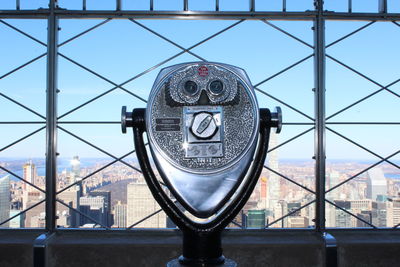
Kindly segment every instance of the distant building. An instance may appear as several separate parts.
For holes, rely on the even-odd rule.
[[[160,207],[151,194],[150,190],[148,188],[147,184],[143,183],[130,183],[127,187],[127,227],[128,227],[161,209]],[[158,213],[147,219],[135,226],[135,227],[152,228],[166,228],[166,216],[164,212],[158,212]]]
[[[309,226],[308,222],[308,218],[307,217],[297,216],[289,216],[288,219],[288,227],[291,228],[307,228]]]
[[[126,204],[122,204],[121,201],[117,201],[119,202],[114,206],[114,226],[118,228],[126,228],[127,226],[127,206]]]
[[[377,202],[370,199],[364,199],[362,200],[352,200],[350,201],[351,205],[351,212],[361,218],[365,221],[376,226],[379,222],[378,221],[378,206]],[[356,223],[356,227],[370,227],[370,225],[366,224],[367,223],[360,221],[362,220],[357,220]]]
[[[79,210],[79,203],[81,195],[81,190],[80,192],[79,187],[71,187],[58,195],[58,198],[61,200],[70,207],[74,209]],[[57,212],[63,213],[64,214],[65,212],[69,214],[70,217],[68,221],[70,223],[65,225],[60,221],[56,220],[58,225],[67,227],[68,226],[74,228],[79,227],[80,223],[80,215],[75,211],[61,204],[57,206]]]
[[[269,201],[268,206],[270,209],[274,209],[280,199],[280,195],[281,187],[280,189],[281,178],[275,173],[271,171],[269,173],[267,189],[268,189],[268,195]],[[279,168],[278,153],[277,149],[275,149],[268,154],[268,167],[277,172],[279,172]],[[278,142],[277,138],[278,138],[277,134],[271,132],[270,139],[270,147],[273,148],[277,146]]]
[[[82,180],[81,174],[81,170],[80,165],[81,165],[80,161],[79,156],[73,156],[72,160],[70,161],[71,167],[71,171],[69,177],[69,184],[73,184],[74,183]],[[79,193],[81,198],[82,195],[83,196],[84,191],[83,188],[82,183],[78,183],[76,186],[76,189]]]
[[[37,170],[35,164],[33,164],[31,160],[30,161],[23,165],[23,179],[28,182],[32,184],[35,184],[37,177]],[[31,192],[37,189],[34,188],[25,182],[24,185],[24,191]]]
[[[290,202],[288,203],[287,204],[287,213],[291,213],[291,215],[292,216],[301,216],[301,211],[303,210],[299,210],[301,207],[302,206],[300,202]],[[294,212],[292,213],[290,212]]]
[[[331,171],[329,174],[329,189],[330,189],[334,187],[340,183],[340,179],[339,181],[340,176],[339,172],[335,171]],[[327,194],[326,198],[332,201],[338,199],[339,199],[339,191],[337,188],[328,193]]]
[[[105,226],[107,226],[108,219],[109,215],[106,210],[106,201],[104,197],[100,196],[93,197],[91,196],[87,196],[83,197],[80,197],[80,202],[79,211],[91,218],[91,219],[81,215],[80,218],[80,226],[87,224],[97,224],[99,223]]]
[[[46,218],[45,213],[46,212],[40,212],[30,218],[30,222],[31,226],[29,227],[40,228],[45,228],[46,223],[45,218]]]
[[[374,200],[377,200],[377,198],[380,194],[380,198],[383,196],[387,196],[387,181],[381,168],[373,168],[367,172],[367,198]]]
[[[42,227],[41,216],[41,214],[44,214],[45,206],[44,202],[38,205],[37,205],[36,204],[44,199],[44,197],[45,197],[43,193],[36,190],[37,191],[28,192],[24,192],[23,201],[24,205],[24,209],[30,208],[31,207],[35,205],[36,206],[28,210],[25,214],[25,227],[29,228],[30,227],[35,227],[33,228]]]
[[[89,196],[95,197],[99,196],[104,198],[104,211],[107,216],[105,223],[106,226],[111,227],[113,223],[112,221],[111,206],[111,192],[109,191],[91,191],[89,194]]]
[[[79,156],[73,156],[73,157],[70,163],[71,163],[71,176],[75,178],[75,182],[79,177],[80,179],[80,161]]]
[[[341,209],[337,208],[335,210],[335,226],[339,228],[349,228],[353,227],[353,225],[352,216],[348,213]],[[349,211],[350,213],[351,205],[350,201],[342,200],[337,200],[336,199],[335,204],[344,209]]]
[[[392,199],[392,219],[391,226],[395,226],[400,225],[400,198],[394,198],[396,199]]]
[[[9,221],[9,227],[12,228],[16,228],[16,229],[20,228],[24,228],[25,226],[25,213],[23,213]],[[21,212],[20,210],[11,210],[10,213],[10,218],[13,217]]]
[[[9,222],[2,224],[1,223],[6,220],[10,218],[10,180],[9,175],[6,176],[0,179],[0,227],[9,227]]]
[[[28,228],[31,227],[43,227],[43,221],[44,217],[40,214],[44,214],[44,207],[45,207],[44,203],[37,205],[36,204],[44,199],[44,194],[28,184],[29,183],[23,183],[22,208],[25,210],[31,208],[25,214],[25,221],[24,226]],[[37,169],[35,165],[31,160],[23,165],[23,179],[31,184],[36,185],[37,177]],[[30,207],[34,206],[33,208]]]
[[[70,214],[67,210],[63,210],[61,213],[58,209],[57,212],[57,227],[70,227],[72,225],[71,220],[72,216]],[[71,213],[73,214],[77,213],[75,212]],[[76,227],[75,225],[74,227]]]
[[[359,219],[356,220],[356,224],[355,227],[371,227],[368,223],[372,224],[372,216],[371,211],[362,211],[360,212],[355,214]],[[360,220],[361,219],[363,220]]]
[[[249,210],[247,216],[247,224],[246,222],[247,228],[261,228],[261,229],[265,228],[266,224],[266,214],[265,210]]]

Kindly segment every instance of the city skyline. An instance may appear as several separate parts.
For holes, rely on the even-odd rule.
[[[119,163],[112,165],[108,168],[82,181],[81,186],[70,187],[58,196],[65,203],[91,217],[96,217],[98,221],[104,225],[116,227],[128,227],[134,223],[140,222],[140,218],[144,218],[157,210],[157,208],[148,209],[154,204],[145,205],[146,209],[141,208],[137,205],[128,203],[130,198],[135,195],[134,191],[127,189],[135,184],[147,187],[140,173],[128,166]],[[314,199],[313,195],[305,192],[302,188],[289,181],[294,180],[306,188],[313,190],[315,183],[312,164],[304,165],[304,162],[289,162],[279,161],[277,153],[272,152],[267,160],[268,166],[278,173],[272,173],[265,169],[259,178],[260,182],[249,202],[244,209],[244,214],[250,214],[243,225],[259,225],[249,220],[256,218],[253,214],[257,211],[263,211],[266,225],[296,209],[301,207]],[[384,177],[384,173],[388,172],[400,175],[399,170],[394,166],[385,164],[367,170],[348,182],[327,194],[327,199],[347,210],[353,212],[362,219],[381,227],[393,226],[400,222],[400,215],[397,215],[397,200],[400,196],[400,179]],[[43,199],[44,194],[23,182],[10,179],[10,189],[20,191],[13,196],[20,196],[21,202],[12,202],[9,214],[15,216],[17,211],[28,208]],[[82,167],[78,156],[74,156],[70,161],[70,167],[58,173],[58,190],[65,188],[101,168],[101,164]],[[327,190],[341,183],[359,170],[367,167],[367,163],[360,163],[353,165],[347,162],[340,162],[327,167]],[[91,220],[70,210],[63,205],[57,204],[58,223],[59,227],[99,227],[99,224],[90,222]],[[360,221],[327,203],[327,227],[362,227],[369,226],[364,222]],[[267,227],[313,227],[313,204],[280,221],[272,224]],[[42,227],[44,223],[44,207],[40,205],[21,216],[9,222],[12,227]],[[23,178],[40,188],[44,189],[44,177],[37,175],[37,168],[31,160],[21,166],[24,174]],[[125,180],[122,188],[126,188],[127,199],[121,198],[120,193],[116,195],[104,189]],[[136,227],[167,227],[166,219],[160,224],[148,223],[140,224]],[[141,193],[143,201],[155,203],[147,188],[148,193]],[[119,206],[118,216],[124,216],[126,222],[115,225],[117,213],[117,206]],[[375,190],[373,179],[379,176],[384,183],[378,182]],[[115,223],[111,224],[112,219],[105,219],[112,215]],[[365,215],[372,211],[375,217]],[[272,189],[276,184],[280,184],[279,188]],[[107,203],[104,195],[109,194]],[[132,207],[136,206],[134,217]],[[384,185],[384,189],[378,189],[380,185]],[[375,192],[386,192],[379,195]],[[283,180],[282,175],[289,178]]]

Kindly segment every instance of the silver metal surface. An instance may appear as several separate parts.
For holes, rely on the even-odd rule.
[[[251,83],[244,71],[232,66],[218,63],[200,62],[175,65],[161,70],[154,84],[150,95],[146,112],[146,125],[151,152],[165,183],[169,185],[175,195],[189,211],[198,217],[205,218],[214,214],[228,201],[234,190],[241,182],[252,160],[257,141],[259,124],[258,106]],[[222,99],[216,99],[206,90],[209,83],[217,79],[223,82],[226,93]],[[200,89],[195,95],[180,95],[183,84],[187,81],[194,81]]]

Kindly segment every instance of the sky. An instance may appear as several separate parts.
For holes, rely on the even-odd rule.
[[[133,149],[132,133],[122,135],[119,124],[73,124],[65,122],[82,121],[119,121],[121,106],[126,105],[130,109],[137,107],[145,107],[145,103],[118,89],[80,109],[67,115],[73,108],[114,87],[114,85],[99,78],[70,61],[74,61],[115,83],[120,84],[182,51],[180,48],[147,31],[145,27],[157,32],[184,48],[188,48],[238,21],[232,20],[214,20],[210,21],[188,20],[112,20],[98,28],[60,47],[58,85],[59,83],[58,111],[61,127],[67,131],[59,130],[58,149],[61,157],[104,157],[105,155],[70,135],[68,131],[119,157]],[[358,33],[328,48],[327,54],[371,78],[374,82],[368,81],[328,58],[326,62],[326,113],[328,117],[352,103],[400,78],[398,48],[400,41],[400,27],[390,22],[385,23],[377,22]],[[231,64],[245,69],[253,84],[257,84],[294,63],[312,54],[313,50],[308,46],[291,38],[262,21],[245,21],[191,50],[206,60]],[[0,22],[1,44],[0,93],[12,98],[40,114],[45,115],[46,58],[42,57],[33,63],[5,77],[9,71],[46,52],[46,47],[28,38]],[[311,123],[314,116],[314,96],[313,57],[257,87],[304,113],[304,116],[262,94],[257,93],[259,106],[272,108],[278,105],[282,107],[285,123]],[[400,149],[399,140],[399,125],[384,126],[380,125],[329,125],[330,129],[349,138],[375,152],[385,157]],[[328,122],[399,122],[400,98],[389,92],[382,91],[364,102],[328,120]],[[378,159],[327,129],[327,159]],[[156,76],[162,67],[184,62],[200,60],[195,56],[185,53],[170,60],[156,69],[125,84],[124,88],[146,99]],[[0,152],[0,157],[43,157],[45,148],[45,131],[41,130],[28,139]],[[312,159],[315,134],[311,131],[277,150],[281,158]],[[43,122],[42,118],[25,110],[0,95],[0,121],[26,121]],[[0,150],[25,135],[41,128],[43,124],[0,124]],[[269,21],[307,43],[313,45],[312,21]],[[60,20],[59,44],[97,24],[103,20],[71,20]],[[355,22],[327,21],[326,26],[326,45],[369,23],[359,21]],[[8,20],[3,21],[46,43],[46,20]],[[278,142],[283,142],[309,129],[309,125],[285,125]],[[354,12],[376,12],[377,0],[353,0]],[[287,0],[287,11],[300,11],[312,9],[312,1]],[[246,10],[249,1],[220,1],[221,10]],[[347,1],[325,0],[325,9],[338,12],[347,10]],[[182,8],[182,1],[155,1],[155,10]],[[87,1],[88,9],[111,9],[115,7],[114,1]],[[196,10],[212,10],[214,1],[189,1],[189,8]],[[281,1],[256,1],[256,9],[279,10]],[[146,9],[149,1],[125,1],[122,6],[126,9]],[[21,8],[26,9],[44,7],[47,1],[21,1]],[[81,1],[65,1],[59,1],[61,7],[72,9],[81,8]],[[389,1],[389,11],[400,12],[400,3]],[[2,1],[0,9],[14,8],[15,1]],[[400,95],[400,83],[388,88]]]

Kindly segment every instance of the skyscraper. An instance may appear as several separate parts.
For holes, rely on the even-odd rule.
[[[30,160],[30,161],[23,165],[23,179],[28,182],[32,184],[35,184],[37,177],[37,171],[36,167],[32,162],[32,160]],[[30,192],[35,190],[37,190],[25,183],[24,184],[24,191],[26,191]]]
[[[10,180],[9,175],[4,176],[6,177],[0,178],[0,227],[9,227],[9,222],[2,224],[1,223],[6,220],[9,219],[10,213]]]
[[[347,228],[354,227],[352,224],[352,216],[344,211],[338,208],[335,208],[335,227],[343,228]],[[344,209],[350,211],[351,207],[351,205],[350,201],[342,200],[334,200],[335,204]]]
[[[121,201],[117,201],[119,202],[114,206],[114,226],[120,228],[126,228],[127,226],[127,206],[126,204],[122,204]]]
[[[105,208],[105,204],[106,200],[103,196],[95,196],[97,197],[90,196],[86,196],[84,197],[80,197],[80,202],[79,211],[91,218],[94,220],[92,220],[84,216],[80,216],[80,225],[82,226],[86,224],[95,224],[100,223],[105,226],[108,226],[107,221],[109,216]]]
[[[268,188],[268,199],[269,199],[268,203],[269,209],[273,211],[275,219],[277,218],[276,214],[280,213],[279,209],[277,204],[280,199],[280,176],[271,171],[269,173],[267,190]],[[276,172],[280,171],[279,170],[278,153],[276,148],[268,154],[268,167]],[[278,145],[277,134],[271,132],[270,143],[270,148],[274,148]]]
[[[367,198],[374,200],[377,200],[378,195],[383,196],[387,196],[387,181],[381,168],[373,168],[367,172]]]
[[[70,161],[71,165],[71,175],[72,183],[80,179],[80,161],[79,156],[73,156],[72,160]]]
[[[127,225],[128,227],[146,217],[159,210],[160,207],[153,197],[150,191],[145,183],[130,183],[127,187]],[[142,222],[135,227],[154,228],[162,228],[166,227],[166,216],[164,212],[160,212]]]
[[[96,197],[98,197],[99,196],[104,198],[104,208],[105,218],[105,222],[104,224],[109,227],[113,226],[112,225],[111,205],[111,192],[109,191],[93,191],[89,193],[89,196]]]
[[[72,187],[64,191],[58,195],[58,198],[64,202],[66,204],[72,208],[79,210],[79,202],[81,195],[79,188],[80,187]],[[57,211],[61,213],[65,211],[69,214],[70,217],[69,222],[69,226],[74,228],[79,226],[80,222],[80,215],[76,212],[62,205],[58,205],[57,207]],[[61,225],[62,225],[61,222],[56,222]]]

